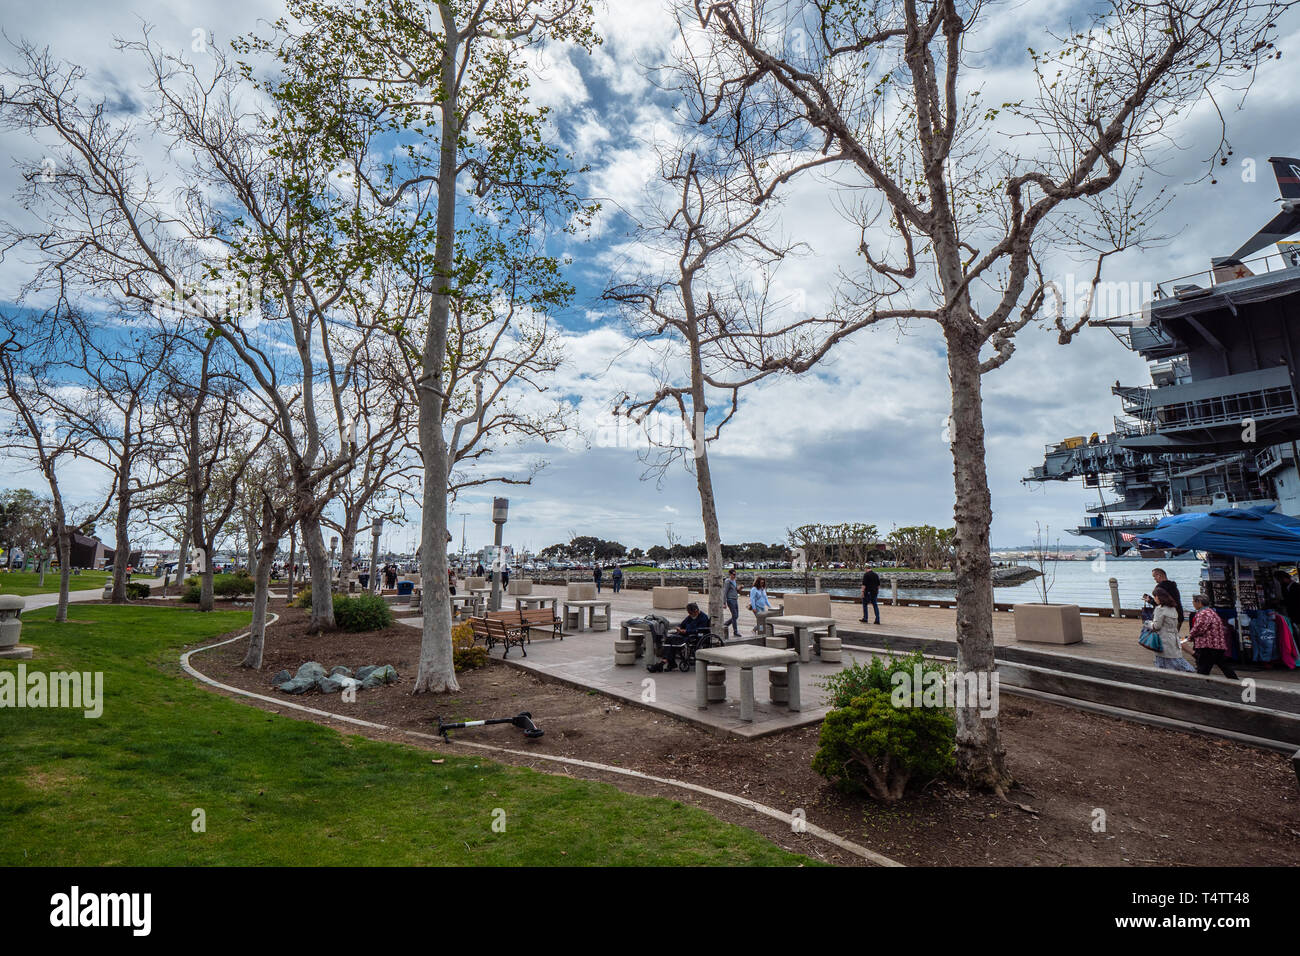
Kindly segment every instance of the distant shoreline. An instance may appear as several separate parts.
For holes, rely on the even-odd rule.
[[[863,570],[835,570],[804,573],[781,569],[738,569],[738,579],[747,589],[757,577],[764,577],[770,589],[778,590],[795,587],[802,589],[806,581],[810,586],[819,578],[822,588],[857,588],[861,586]],[[898,571],[886,570],[880,572],[882,592],[889,592],[893,578],[897,578],[899,590],[920,589],[956,589],[956,575],[951,571]],[[692,587],[703,587],[707,572],[702,569],[665,569],[661,571],[624,572],[623,587],[646,588],[660,585],[660,577],[672,584],[685,583]],[[994,587],[1014,587],[1038,577],[1041,572],[1022,565],[995,567],[993,573]],[[592,581],[592,571],[578,571],[516,572],[516,576],[528,578],[539,584],[563,584],[573,581]],[[611,568],[603,571],[603,581],[609,584]]]

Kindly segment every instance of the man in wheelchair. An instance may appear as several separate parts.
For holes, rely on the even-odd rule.
[[[662,641],[656,641],[655,651],[658,662],[647,667],[650,672],[670,671],[680,669],[684,671],[694,664],[694,650],[711,639],[710,620],[708,615],[700,610],[697,604],[691,602],[687,607],[687,616],[680,625],[667,635]]]

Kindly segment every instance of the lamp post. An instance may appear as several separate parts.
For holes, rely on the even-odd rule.
[[[370,568],[370,590],[374,593],[379,593],[378,580],[378,553],[380,537],[382,533],[383,525],[383,517],[375,517],[372,526],[372,546]]]
[[[335,558],[335,554],[340,539],[336,536],[331,536],[330,566],[330,577],[334,584],[336,590],[337,582],[337,577],[334,566]]]
[[[495,550],[492,572],[492,585],[489,608],[493,611],[500,611],[501,597],[501,579],[503,527],[507,520],[508,498],[494,498],[492,518],[495,527],[495,534],[494,538]]]

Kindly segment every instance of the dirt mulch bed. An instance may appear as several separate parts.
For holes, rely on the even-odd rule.
[[[787,811],[802,807],[809,821],[909,865],[1294,865],[1300,861],[1300,791],[1288,758],[1232,742],[1144,726],[1010,695],[1002,703],[1000,725],[1017,785],[1012,802],[938,782],[892,808],[841,794],[810,769],[820,730],[814,726],[750,741],[716,735],[668,715],[546,680],[503,661],[457,675],[462,689],[455,695],[415,697],[411,692],[419,645],[419,631],[401,624],[371,634],[306,634],[306,612],[274,604],[281,620],[269,629],[263,672],[240,668],[245,641],[194,656],[197,669],[226,684],[273,696],[269,678],[282,668],[292,671],[307,660],[333,665],[392,664],[403,677],[397,684],[359,693],[355,704],[315,692],[285,699],[399,728],[431,733],[438,714],[449,720],[504,716],[530,710],[546,736],[530,742],[508,725],[460,732],[465,740],[593,761],[699,784]],[[674,787],[542,761],[493,754],[494,759],[611,782],[622,789],[700,805],[722,819],[748,826],[785,847],[835,863],[858,864],[862,859],[761,815]],[[437,748],[400,734],[371,734]],[[1099,810],[1105,813],[1105,831],[1094,830]]]

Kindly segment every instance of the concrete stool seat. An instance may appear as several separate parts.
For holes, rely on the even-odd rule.
[[[784,667],[771,667],[769,671],[769,693],[770,699],[773,703],[788,704],[789,700],[788,670]]]
[[[615,656],[615,665],[620,666],[627,666],[634,665],[638,656],[639,642],[632,640],[616,640],[614,644]]]
[[[724,702],[726,698],[726,667],[708,666],[706,674],[706,679],[708,683],[707,692],[707,698],[709,702]]]
[[[792,642],[792,635],[780,634],[782,635],[768,635],[765,639],[765,646],[778,649],[786,649],[790,647]]]
[[[827,636],[820,639],[820,658],[822,662],[829,663],[838,663],[842,661],[842,641],[838,636],[834,637]]]

